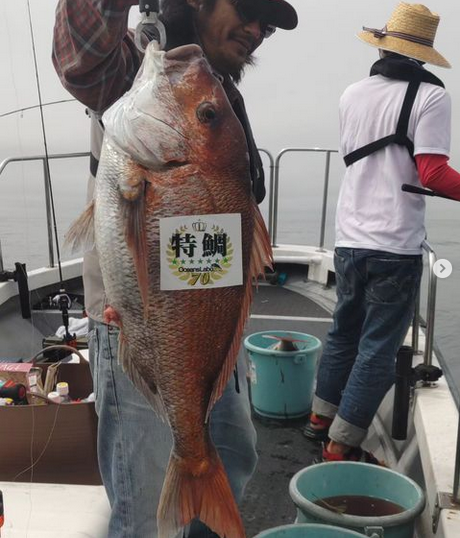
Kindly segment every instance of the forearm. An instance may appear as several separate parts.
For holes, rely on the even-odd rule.
[[[137,0],[59,0],[56,12],[52,57],[54,66],[63,85],[74,97],[93,110],[101,112],[116,100],[129,88],[142,60],[141,54],[134,45],[132,33],[128,32],[127,23],[130,6],[137,4]]]
[[[460,200],[460,174],[448,165],[448,157],[443,155],[427,154],[415,155],[415,157],[420,180],[423,186],[432,190],[451,197]]]

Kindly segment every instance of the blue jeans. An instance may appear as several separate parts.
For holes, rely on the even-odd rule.
[[[312,407],[314,412],[334,419],[328,433],[332,440],[351,446],[359,446],[365,438],[369,426],[383,398],[394,382],[396,354],[406,335],[413,317],[415,301],[420,283],[422,271],[422,257],[418,255],[401,255],[385,252],[361,249],[337,248],[334,255],[337,289],[337,302],[331,327],[318,368],[317,385]]]
[[[156,513],[172,443],[169,426],[158,419],[151,407],[118,365],[117,356],[119,330],[91,320],[89,336],[90,364],[93,377],[96,400],[96,411],[99,417],[98,430],[98,455],[101,474],[111,507],[111,515],[108,534],[109,538],[157,538]],[[216,404],[211,414],[210,431],[227,473],[237,502],[241,501],[246,485],[253,473],[257,462],[256,435],[251,419],[244,358],[242,354],[238,365],[240,393],[235,391],[235,380],[231,379],[222,397]],[[215,536],[203,525],[196,521],[191,526],[189,537]]]

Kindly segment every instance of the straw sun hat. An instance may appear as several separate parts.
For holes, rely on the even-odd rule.
[[[433,48],[433,44],[440,18],[437,14],[433,13],[426,7],[420,4],[409,4],[402,1],[395,9],[389,21],[383,29],[379,29],[363,27],[363,31],[357,34],[358,38],[372,46],[388,51],[394,52],[421,61],[442,67],[451,68],[450,63]]]

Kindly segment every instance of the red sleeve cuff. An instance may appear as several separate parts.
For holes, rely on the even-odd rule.
[[[421,154],[415,156],[416,163],[420,181],[423,186],[441,194],[460,200],[460,174],[448,165],[448,157],[444,155],[434,154]]]

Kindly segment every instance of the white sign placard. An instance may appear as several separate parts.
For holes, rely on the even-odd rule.
[[[242,249],[241,216],[238,212],[234,214],[216,214],[174,217],[169,217],[160,219],[161,276],[160,283],[161,290],[177,290],[206,289],[239,285],[243,284],[242,263]]]

